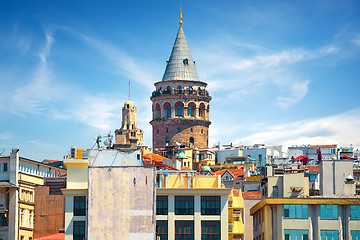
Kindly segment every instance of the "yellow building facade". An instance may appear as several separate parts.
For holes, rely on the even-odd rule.
[[[21,157],[20,158],[18,149],[14,149],[10,155],[6,157],[0,157],[0,239],[7,240],[11,240],[15,239],[22,240],[28,240],[33,239],[34,235],[35,201],[35,187],[44,185],[44,178],[65,174],[67,170],[61,169],[32,160]]]
[[[188,239],[243,239],[244,227],[242,219],[243,201],[240,192],[234,194],[233,190],[222,187],[220,176],[207,176],[197,175],[195,171],[163,171],[161,170],[157,172],[156,208],[157,206],[156,217],[157,227],[156,225],[157,238],[162,240],[167,239],[183,239],[184,237]]]

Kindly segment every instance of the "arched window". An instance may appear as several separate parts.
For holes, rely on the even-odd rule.
[[[192,111],[193,113],[192,108],[190,105],[188,108],[188,116],[193,116],[193,115]]]
[[[191,134],[193,131],[193,129],[191,127],[190,130]]]
[[[179,127],[177,131],[179,134],[181,131],[181,129]]]
[[[189,143],[193,145],[194,143],[194,138],[192,137],[191,136],[189,141],[191,142]]]
[[[154,119],[158,119],[161,118],[161,110],[160,105],[161,104],[157,103],[156,102],[155,109]],[[127,122],[129,122],[129,119],[127,115]]]
[[[190,85],[188,89],[190,94],[191,93],[193,92],[193,87],[191,86]]]
[[[170,93],[171,93],[171,87],[169,85],[167,88],[167,92]]]
[[[171,116],[171,106],[168,106],[167,109],[167,117],[170,118]]]
[[[186,58],[183,60],[183,64],[187,66],[188,64],[188,59]]]
[[[182,106],[177,106],[177,114],[175,115],[179,116],[182,116]]]
[[[176,116],[183,116],[183,109],[184,105],[183,103],[179,101],[180,102],[176,102],[175,104],[176,110]]]
[[[205,118],[205,104],[203,103],[201,103],[199,107],[199,115],[201,118]]]
[[[170,145],[170,139],[168,138],[166,138],[165,145],[168,146]]]
[[[179,85],[177,88],[177,90],[181,91],[182,89],[183,88]]]

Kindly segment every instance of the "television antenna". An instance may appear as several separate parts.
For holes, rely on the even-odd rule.
[[[96,144],[98,149],[100,148],[100,144],[102,140],[100,139],[107,138],[104,140],[104,144],[108,149],[112,147],[112,141],[113,135],[111,133],[111,129],[108,134],[109,135],[103,136],[100,135],[100,134],[96,137],[94,138],[95,142],[95,146]]]

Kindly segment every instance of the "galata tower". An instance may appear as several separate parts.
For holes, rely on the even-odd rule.
[[[156,151],[164,148],[170,146],[176,147],[182,145],[186,147],[197,148],[208,148],[208,133],[210,122],[209,118],[210,104],[211,97],[206,89],[207,83],[200,81],[196,71],[195,62],[192,58],[182,27],[181,14],[180,12],[180,25],[170,57],[166,64],[166,68],[162,80],[154,84],[156,89],[150,98],[152,102],[152,111],[153,115],[151,123],[153,130],[153,149]]]

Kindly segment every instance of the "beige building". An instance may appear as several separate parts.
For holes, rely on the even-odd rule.
[[[155,214],[154,210],[155,200],[155,168],[142,165],[141,150],[136,150],[126,151],[105,149],[103,150],[89,150],[87,154],[88,158],[82,159],[66,159],[64,163],[68,169],[67,188],[62,190],[65,197],[65,240],[100,239],[132,239],[153,240],[155,237]]]
[[[253,217],[253,236],[255,240],[275,240],[279,239],[292,240],[341,240],[349,240],[360,239],[360,198],[354,197],[341,197],[335,198],[317,197],[309,198],[267,198],[262,200],[251,209],[251,214]]]
[[[19,155],[18,149],[14,149],[8,157],[0,157],[0,239],[5,240],[15,240],[13,239],[26,240],[33,239],[34,235],[35,201],[35,187],[44,185],[44,178],[57,176],[66,173],[65,170],[56,168],[39,162],[21,157]]]
[[[281,175],[269,176],[264,180],[268,180],[262,187],[262,197],[292,197],[305,196],[309,196],[309,178],[304,176],[304,173],[292,173],[290,174],[285,174]]]

